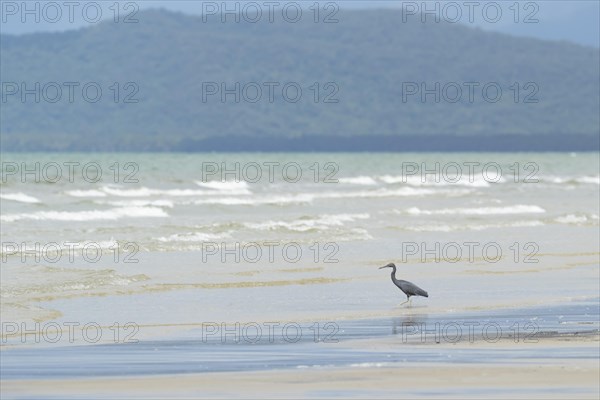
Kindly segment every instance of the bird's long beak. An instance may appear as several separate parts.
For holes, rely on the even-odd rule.
[[[386,268],[391,266],[385,265],[387,266],[383,266],[378,269],[381,269]]]

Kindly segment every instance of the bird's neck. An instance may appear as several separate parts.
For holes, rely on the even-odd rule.
[[[392,281],[393,280],[395,280],[396,267],[393,267],[391,274]]]

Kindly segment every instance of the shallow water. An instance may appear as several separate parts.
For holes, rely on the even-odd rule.
[[[223,154],[2,154],[3,177],[0,189],[2,214],[2,312],[4,321],[94,321],[103,324],[132,321],[139,324],[184,323],[219,320],[240,321],[378,316],[401,298],[379,267],[393,260],[399,265],[398,275],[425,287],[433,296],[425,303],[433,313],[542,304],[593,297],[598,290],[599,232],[599,153],[571,154],[542,153],[464,154],[261,154]],[[570,290],[561,290],[562,282],[568,282]]]
[[[298,328],[288,329],[284,325],[260,332],[255,326],[267,327],[259,323],[244,331],[245,327],[205,325],[162,340],[145,340],[134,343],[18,349],[6,350],[2,353],[2,379],[37,379],[169,374],[185,374],[189,373],[268,370],[337,367],[374,368],[409,363],[477,363],[506,364],[522,362],[568,359],[591,360],[599,359],[600,351],[597,346],[600,333],[600,298],[590,301],[552,307],[540,307],[449,316],[430,316],[422,313],[389,318],[339,321],[320,324],[319,328],[308,324],[297,324]],[[558,347],[544,341],[549,338],[565,339],[565,345]],[[566,339],[588,339],[587,345],[581,346]]]
[[[6,163],[0,188],[2,245],[0,312],[2,320],[2,379],[113,377],[236,371],[241,372],[330,368],[381,368],[420,364],[543,364],[552,360],[590,361],[598,358],[600,243],[598,154],[504,154],[98,154],[91,157],[102,168],[103,179],[93,184],[76,172],[73,182],[63,179],[55,183],[16,174],[6,176]],[[304,177],[295,183],[276,169],[272,182],[266,177],[256,182],[206,174],[207,166],[239,163],[241,171],[272,161],[299,167]],[[90,163],[90,155],[56,154],[2,154],[2,162],[32,165],[46,166],[68,162]],[[377,269],[391,261],[398,265],[398,277],[409,280],[429,291],[429,298],[413,298],[411,307],[399,304],[406,299],[390,280],[389,271]],[[443,173],[409,173],[414,166],[434,168],[437,161]],[[480,162],[474,173],[465,175],[467,162]],[[88,249],[102,251],[99,260],[90,259]],[[452,175],[456,165],[463,166],[463,176]],[[491,340],[499,328],[503,334],[498,342]],[[124,181],[131,173],[137,183]],[[562,340],[548,346],[547,338]],[[490,173],[498,165],[502,174]]]

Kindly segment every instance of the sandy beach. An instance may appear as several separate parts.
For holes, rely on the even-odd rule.
[[[474,362],[464,363],[446,363],[414,364],[398,366],[382,365],[358,365],[354,367],[330,367],[237,373],[218,373],[82,379],[32,380],[7,381],[2,383],[2,398],[61,398],[65,399],[86,397],[107,398],[256,398],[256,392],[265,398],[477,398],[561,398],[594,399],[599,397],[600,385],[597,378],[600,371],[599,360],[578,360],[558,358],[496,364]],[[560,349],[566,345],[598,350],[597,337],[592,343],[573,341],[563,342],[549,341],[543,345],[547,351],[560,353]],[[516,349],[508,346],[503,350],[508,351]]]
[[[600,372],[600,335],[598,327],[598,299],[574,305],[490,311],[452,316],[425,317],[414,314],[397,319],[389,318],[338,321],[335,341],[315,341],[310,335],[292,343],[278,338],[282,331],[275,331],[273,344],[265,340],[252,344],[217,335],[204,338],[196,326],[184,338],[121,344],[42,348],[31,346],[3,350],[2,398],[121,398],[255,398],[255,393],[260,393],[266,398],[364,398],[479,398],[483,395],[492,398],[597,398],[600,387],[597,377]],[[536,332],[514,331],[515,325],[525,328],[528,322],[535,321]]]

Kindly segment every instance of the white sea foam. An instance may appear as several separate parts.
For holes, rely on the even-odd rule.
[[[121,197],[142,198],[155,196],[166,197],[181,197],[204,196],[210,196],[226,194],[231,195],[247,195],[252,193],[242,185],[236,188],[232,187],[226,190],[212,190],[190,189],[154,189],[145,187],[141,187],[129,189],[110,186],[104,186],[99,190],[74,190],[65,192],[69,195],[75,197],[106,197],[107,195]]]
[[[310,203],[318,199],[370,198],[391,197],[420,196],[435,194],[458,195],[470,194],[470,190],[465,189],[459,190],[440,190],[404,187],[395,190],[385,189],[356,191],[322,192],[258,196],[241,198],[239,197],[221,197],[205,198],[192,201],[191,203],[199,205],[204,204],[233,205],[281,205]]]
[[[106,197],[107,195],[106,193],[98,190],[72,190],[64,192],[68,195],[74,197],[81,197],[85,198],[90,197],[94,198],[95,197]]]
[[[322,215],[317,217],[307,218],[302,218],[291,221],[272,221],[274,220],[256,223],[246,223],[243,225],[251,229],[264,230],[270,230],[285,229],[298,232],[304,232],[316,229],[327,229],[333,226],[339,227],[344,225],[345,222],[353,222],[360,219],[366,219],[370,218],[370,214],[333,214],[329,215]]]
[[[250,206],[261,205],[276,205],[299,204],[308,203],[312,202],[314,198],[313,195],[299,194],[297,195],[277,195],[267,196],[245,197],[216,197],[194,200],[190,203],[198,205],[246,205]]]
[[[135,200],[128,200],[106,201],[99,201],[96,203],[102,204],[106,204],[117,207],[144,207],[148,206],[155,207],[160,207],[173,208],[174,206],[173,201],[167,200],[153,200],[137,199]]]
[[[344,240],[372,240],[373,236],[365,229],[359,228],[352,228],[349,232],[348,234],[342,236],[346,236]]]
[[[368,186],[377,185],[377,184],[376,180],[368,176],[355,176],[357,177],[353,177],[339,178],[339,182],[341,183],[359,185],[364,185]]]
[[[471,176],[468,175],[456,176],[427,175],[423,176],[412,175],[406,176],[398,175],[400,176],[384,175],[377,178],[386,184],[398,184],[400,183],[412,186],[463,186],[479,188],[484,187],[489,187],[491,183],[482,176],[475,175]],[[504,182],[505,178],[500,178],[497,182]]]
[[[223,192],[249,193],[248,186],[247,182],[243,181],[211,181],[205,182],[199,181],[195,181],[196,184],[202,187],[211,189]]]
[[[462,208],[431,210],[422,210],[416,207],[414,207],[398,212],[413,215],[457,215],[455,214],[464,215],[498,215],[521,214],[530,214],[545,213],[544,209],[535,205],[514,205],[516,206],[496,207]]]
[[[123,207],[106,210],[76,211],[45,211],[33,213],[9,214],[0,216],[0,221],[11,222],[21,220],[41,220],[70,221],[83,221],[106,220],[117,220],[123,218],[165,217],[168,217],[168,214],[160,208],[154,207]]]
[[[589,215],[573,214],[568,214],[563,216],[557,217],[554,221],[559,223],[566,224],[572,224],[576,225],[583,224],[594,221],[596,221],[599,219],[598,215],[593,214]]]
[[[169,236],[156,238],[159,242],[204,242],[224,239],[230,237],[230,235],[226,233],[218,234],[195,232],[188,233],[182,233],[174,234]]]
[[[179,197],[202,196],[215,194],[214,192],[210,191],[194,189],[168,189],[164,190],[158,189],[151,189],[146,187],[142,187],[134,189],[124,189],[109,187],[103,187],[102,190],[108,194],[119,197],[145,197],[158,196],[165,197],[163,196]]]
[[[153,195],[156,191],[150,189],[145,187],[143,187],[132,189],[122,189],[106,186],[101,189],[107,194],[120,197],[148,197]]]
[[[402,183],[406,183],[406,177],[402,176],[383,175],[385,176],[380,176],[379,179],[385,183],[391,184]]]
[[[362,363],[356,363],[350,364],[350,367],[355,368],[378,368],[385,367],[390,365],[394,365],[392,363],[380,362],[364,362]]]
[[[24,203],[29,203],[31,204],[40,203],[42,202],[38,199],[32,196],[19,192],[17,193],[1,193],[0,195],[0,199],[9,200]]]
[[[329,199],[340,198],[368,198],[391,197],[418,196],[434,194],[443,192],[430,189],[419,189],[404,187],[406,188],[401,188],[392,190],[388,189],[368,190],[359,191],[337,192],[326,192],[314,193],[311,195],[315,198]]]
[[[587,176],[573,177],[547,176],[542,179],[548,182],[559,184],[568,183],[575,184],[579,183],[580,184],[593,184],[600,185],[600,175],[594,176]]]
[[[585,177],[580,177],[575,179],[577,183],[595,184],[600,185],[600,176],[583,176]]]
[[[586,216],[570,214],[564,216],[558,217],[555,220],[556,222],[568,224],[574,224],[583,223],[587,221],[588,220]]]
[[[420,225],[405,227],[406,230],[418,232],[445,232],[468,231],[478,231],[499,228],[532,227],[537,227],[546,225],[541,221],[536,220],[532,221],[517,221],[508,223],[496,224],[467,224],[445,225],[441,224],[429,225]]]

